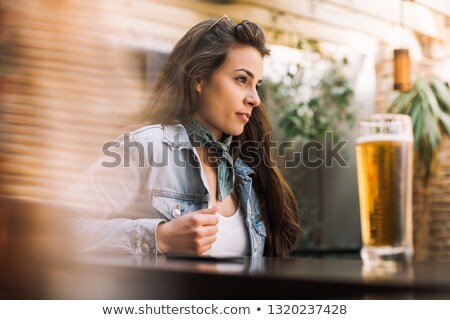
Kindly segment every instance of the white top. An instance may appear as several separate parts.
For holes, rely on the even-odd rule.
[[[219,213],[215,214],[219,217],[218,227],[218,231],[216,235],[217,238],[210,249],[203,254],[208,255],[215,257],[238,256],[248,255],[249,251],[249,238],[248,231],[245,225],[245,219],[239,206],[237,210],[231,217],[224,217]]]

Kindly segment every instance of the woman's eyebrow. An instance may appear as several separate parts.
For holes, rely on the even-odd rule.
[[[254,74],[252,72],[245,68],[239,68],[241,69],[236,69],[233,71],[243,71],[249,76],[253,79],[255,78]],[[260,83],[262,80],[257,81]]]

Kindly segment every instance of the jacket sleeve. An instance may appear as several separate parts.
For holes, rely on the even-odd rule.
[[[102,156],[81,177],[75,185],[68,190],[63,198],[65,207],[69,208],[70,215],[68,219],[69,227],[73,232],[75,251],[132,254],[140,254],[157,253],[156,240],[156,227],[165,220],[146,215],[145,211],[150,209],[143,206],[133,206],[138,196],[142,196],[140,192],[147,175],[151,173],[151,169],[144,160],[144,150],[136,141],[132,134],[125,134],[119,139],[104,145]]]

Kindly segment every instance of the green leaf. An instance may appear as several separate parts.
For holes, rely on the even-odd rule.
[[[442,81],[435,79],[429,82],[422,78],[417,78],[412,87],[411,92],[399,94],[392,102],[388,110],[391,112],[409,114],[412,120],[414,135],[414,145],[417,158],[416,165],[418,170],[416,173],[424,179],[424,182],[436,172],[436,165],[438,161],[437,155],[442,139],[443,134],[450,135],[450,91]]]
[[[441,81],[437,79],[433,79],[431,82],[431,87],[433,90],[439,103],[439,104],[444,111],[449,112],[450,110],[450,91],[448,87]]]
[[[395,113],[408,114],[410,109],[411,101],[417,96],[417,92],[415,91],[411,91],[404,93],[400,93],[397,97],[392,103],[388,110],[388,112]]]
[[[450,134],[450,115],[446,113],[443,113],[440,118],[440,123],[442,127],[446,132],[449,136]]]
[[[422,92],[418,93],[424,96],[421,98],[426,102],[427,102],[432,111],[432,113],[436,116],[440,117],[442,113],[442,111],[439,105],[436,97],[433,91],[430,86],[425,82],[423,82],[421,87],[422,91]]]
[[[441,136],[437,122],[433,118],[429,117],[425,119],[427,123],[426,123],[429,135],[428,134],[428,139],[432,148],[432,150],[437,150],[439,146],[441,138]]]

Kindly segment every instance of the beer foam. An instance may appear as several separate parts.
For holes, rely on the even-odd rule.
[[[398,134],[386,134],[382,133],[384,134],[376,134],[359,137],[356,139],[356,143],[359,144],[369,142],[379,141],[400,142],[413,142],[413,137],[409,136],[410,135]]]

